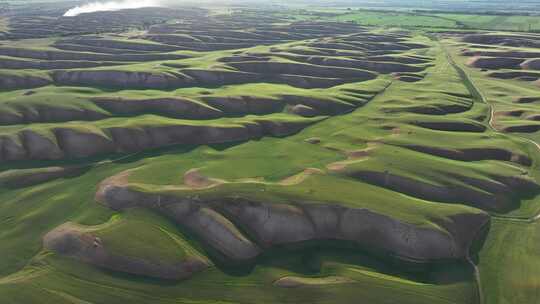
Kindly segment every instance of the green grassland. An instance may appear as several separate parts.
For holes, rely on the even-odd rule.
[[[538,227],[538,223],[511,221],[504,219],[496,219],[492,226],[490,234],[478,259],[483,288],[487,303],[524,302],[534,301],[537,297],[537,291],[538,281],[536,274],[538,254],[537,245]],[[512,251],[507,249],[512,247]]]
[[[421,15],[360,11],[324,17],[327,21],[350,21],[378,27],[366,29],[347,23],[317,23],[306,13],[269,16],[252,11],[212,15],[209,19],[159,25],[155,31],[100,35],[102,40],[122,43],[94,46],[92,51],[77,51],[93,41],[93,35],[80,35],[80,41],[64,38],[24,39],[0,45],[1,62],[12,60],[52,63],[69,60],[40,59],[35,53],[7,53],[12,48],[53,53],[57,56],[116,56],[127,51],[137,56],[105,66],[83,66],[80,62],[103,63],[102,57],[80,57],[71,68],[3,68],[0,73],[6,79],[44,78],[47,82],[29,86],[23,81],[6,84],[0,95],[0,303],[182,303],[205,304],[262,303],[373,303],[449,304],[538,303],[537,249],[538,215],[540,211],[540,132],[513,132],[508,126],[538,124],[529,117],[539,112],[538,103],[515,103],[516,98],[538,96],[538,83],[516,79],[498,79],[470,65],[462,50],[471,47],[458,36],[437,36],[417,30],[421,27],[523,29],[524,24],[536,20],[494,19],[490,16],[456,15]],[[329,238],[311,239],[289,244],[269,245],[259,241],[251,228],[222,207],[240,198],[255,206],[261,202],[271,207],[287,206],[297,214],[314,206],[330,206],[338,210],[368,211],[409,228],[393,236],[414,243],[422,230],[446,236],[449,241],[477,233],[466,246],[465,255],[442,260],[408,261],[371,247]],[[194,257],[205,262],[208,267],[180,281],[108,268],[103,261],[71,256],[45,246],[43,237],[67,222],[100,243],[114,256],[175,265]],[[189,202],[193,210],[211,209],[242,237],[260,247],[261,253],[247,262],[234,263],[218,255],[211,242],[185,223],[161,209],[162,204]],[[112,194],[126,195],[129,208],[117,207],[95,191],[118,187]],[[73,137],[61,135],[67,130],[83,136],[73,141],[93,152],[80,155],[67,152]],[[495,46],[501,51],[534,52],[538,48]],[[369,239],[384,238],[390,232],[373,229],[367,232]],[[278,281],[289,277],[300,286],[290,288],[279,287]],[[178,47],[170,51],[150,51],[139,49],[149,46]],[[464,218],[471,222],[471,231],[453,226]],[[150,86],[164,78],[169,86],[162,89]],[[106,82],[94,82],[112,71],[117,74]],[[476,218],[485,216],[491,221],[477,228]],[[305,20],[288,26],[283,17]],[[101,184],[112,177],[123,185]],[[524,112],[521,116],[503,115],[516,109]],[[215,140],[218,134],[232,134],[223,141]],[[56,76],[56,72],[66,72],[69,81]],[[174,56],[139,60],[139,56]],[[120,139],[139,144],[133,149]],[[195,126],[197,134],[181,132]],[[203,230],[215,231],[208,221]],[[475,49],[493,50],[476,44]]]
[[[433,16],[426,16],[403,13],[395,12],[397,13],[389,13],[371,12],[367,11],[365,12],[346,14],[340,16],[336,16],[334,20],[343,22],[352,21],[363,25],[374,26],[386,26],[409,27],[445,27],[450,28],[457,27],[456,22]]]
[[[500,16],[478,15],[470,14],[472,15],[448,14],[434,14],[437,16],[453,20],[461,24],[465,27],[473,29],[499,30],[522,31],[538,31],[540,28],[540,17],[536,16]]]
[[[540,16],[521,16],[489,15],[446,13],[410,12],[401,10],[391,11],[385,11],[354,9],[350,10],[344,9],[308,9],[306,10],[301,10],[293,17],[299,20],[327,20],[345,22],[353,22],[361,25],[370,26],[402,27],[411,28],[442,28],[495,30],[518,31],[540,31]]]

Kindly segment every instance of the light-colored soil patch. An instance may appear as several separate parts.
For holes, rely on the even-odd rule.
[[[284,185],[288,185],[286,186],[299,184],[302,182],[307,178],[312,175],[319,174],[324,174],[324,171],[321,170],[316,168],[308,168],[306,169],[300,173],[286,178],[279,182],[279,184]]]
[[[240,179],[229,181],[205,176],[201,174],[198,168],[195,168],[188,171],[184,174],[184,185],[179,188],[200,189],[205,189],[215,187],[227,183],[257,183],[272,184],[261,177],[247,178]],[[315,168],[306,168],[305,170],[297,174],[285,178],[277,183],[281,185],[288,186],[296,185],[301,183],[311,175],[320,174],[326,174],[323,170]]]
[[[359,150],[349,151],[346,153],[348,157],[349,160],[359,159],[367,157],[371,154],[371,152],[377,148],[380,144],[381,143],[375,142],[370,142],[368,143],[367,144],[367,148],[361,149]]]
[[[184,184],[190,188],[199,189],[208,188],[216,186],[225,183],[225,181],[217,179],[207,177],[201,174],[198,168],[194,168],[187,171],[184,175]]]
[[[380,144],[379,142],[368,142],[366,148],[352,151],[344,152],[347,156],[347,160],[343,161],[334,162],[327,165],[327,169],[331,171],[338,172],[344,170],[348,165],[362,161],[367,160],[371,154]]]

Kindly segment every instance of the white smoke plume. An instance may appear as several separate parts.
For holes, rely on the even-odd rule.
[[[108,11],[114,11],[126,9],[134,9],[148,7],[157,7],[164,6],[161,0],[121,0],[118,1],[94,2],[79,6],[73,8],[67,11],[63,16],[68,17],[72,17],[76,16],[80,14],[97,12]]]

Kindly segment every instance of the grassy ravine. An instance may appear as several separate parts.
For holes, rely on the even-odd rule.
[[[80,71],[108,70],[179,75],[193,69],[215,72],[241,73],[247,66],[228,64],[230,59],[269,64],[253,73],[267,78],[242,79],[232,83],[196,83],[164,90],[132,87],[109,87],[86,82],[65,86],[53,83],[34,88],[8,89],[0,92],[0,111],[18,122],[2,121],[0,135],[15,138],[26,148],[25,136],[30,130],[50,140],[55,148],[66,148],[55,132],[62,128],[83,131],[111,140],[115,128],[137,131],[158,127],[179,125],[230,128],[266,121],[280,125],[307,121],[311,123],[295,132],[214,144],[151,146],[134,152],[98,153],[84,159],[62,155],[55,159],[8,160],[0,163],[0,303],[14,304],[55,303],[182,303],[207,304],[258,303],[371,303],[451,304],[538,303],[538,222],[534,220],[540,210],[539,188],[522,186],[540,183],[540,152],[533,143],[540,141],[540,132],[522,134],[502,131],[505,125],[528,123],[524,117],[492,116],[492,107],[496,113],[522,108],[531,113],[538,112],[538,103],[516,105],[514,97],[539,94],[535,83],[495,79],[465,64],[468,59],[459,55],[464,46],[458,37],[433,39],[423,33],[378,29],[366,29],[306,23],[291,29],[272,18],[271,34],[266,32],[268,25],[265,15],[252,11],[205,21],[200,34],[182,23],[171,23],[176,39],[211,40],[191,45],[194,49],[165,52],[135,50],[148,44],[164,47],[168,44],[132,37],[130,33],[103,36],[109,39],[134,52],[185,55],[186,59],[160,59],[101,67],[74,67]],[[440,223],[451,222],[454,215],[489,213],[492,219],[485,241],[474,244],[472,259],[480,272],[477,278],[466,261],[447,261],[413,269],[362,248],[336,245],[333,241],[316,241],[305,246],[277,247],[267,250],[248,265],[232,266],[215,259],[206,243],[158,212],[143,207],[116,211],[95,202],[96,186],[106,178],[129,170],[128,182],[140,191],[173,195],[195,201],[240,196],[267,203],[326,202],[350,208],[366,209],[418,227],[444,231]],[[42,236],[68,221],[88,228],[116,255],[175,264],[193,255],[209,261],[209,268],[184,281],[162,280],[112,271],[42,249]],[[151,101],[158,99],[179,99],[200,111],[185,117],[174,116],[171,107],[128,110],[101,106],[95,98],[109,98],[118,103]],[[353,77],[320,75],[319,64],[329,70],[340,68],[339,61],[309,62],[318,57],[366,62],[375,79],[362,81]],[[196,168],[202,176],[226,182],[218,187],[195,190],[186,186],[185,173]],[[362,171],[399,176],[418,186],[407,189],[358,177]],[[48,38],[16,43],[17,47],[68,52],[52,45],[63,38]],[[51,167],[77,167],[74,174],[33,181],[31,176],[51,171]],[[420,190],[439,187],[451,194],[471,191],[478,196],[428,196]],[[5,73],[49,77],[49,68],[39,69],[5,69]],[[293,110],[296,103],[303,104],[315,100],[316,114],[304,117]],[[273,283],[290,276],[304,285],[296,288],[280,288]],[[376,69],[388,62],[404,62],[397,75]],[[286,181],[309,168],[319,169],[316,175]],[[291,74],[315,81],[310,86],[283,76]],[[5,58],[50,62],[55,60],[27,58],[19,54]],[[315,82],[337,78],[343,82],[328,86]],[[67,110],[78,119],[50,114]],[[289,64],[297,70],[279,71],[278,64]],[[85,41],[69,41],[70,47],[81,47]],[[359,67],[339,72],[358,73],[366,70]],[[195,49],[204,46],[225,49],[200,51]],[[226,37],[230,46],[213,39]],[[381,45],[365,37],[385,40]],[[397,51],[382,50],[399,44]],[[223,99],[237,107],[217,103]],[[112,47],[99,50],[113,52],[119,50]],[[479,287],[485,303],[479,303]],[[217,116],[196,116],[207,112]]]

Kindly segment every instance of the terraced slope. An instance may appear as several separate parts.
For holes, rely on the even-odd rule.
[[[71,33],[69,37],[11,40],[1,45],[0,142],[0,253],[0,299],[2,303],[42,303],[45,298],[54,303],[256,303],[357,303],[359,297],[370,303],[479,303],[536,302],[533,270],[521,271],[524,260],[534,261],[534,253],[502,254],[509,233],[521,233],[532,244],[540,194],[538,132],[516,132],[503,126],[498,99],[534,100],[534,83],[494,79],[468,65],[465,48],[483,48],[469,36],[443,35],[439,37],[395,30],[368,29],[350,24],[305,22],[284,23],[282,19],[249,10],[226,15],[198,14],[172,17],[149,10],[122,11],[130,21],[144,13],[147,18],[171,18],[165,23],[150,25],[145,30],[94,34]],[[507,103],[504,112],[525,105],[533,109],[532,103]],[[74,23],[103,18],[99,14],[69,20]],[[508,87],[504,91],[487,90],[496,80]],[[517,124],[529,124],[522,116],[513,115]],[[64,18],[47,18],[48,22],[65,24]],[[498,275],[512,268],[511,277]]]
[[[335,24],[296,24],[292,27],[305,32],[299,42],[276,41],[274,46],[249,48],[244,50],[201,53],[179,53],[167,45],[129,36],[122,39],[86,38],[70,39],[70,45],[85,45],[91,42],[123,50],[145,49],[153,54],[138,55],[67,52],[53,49],[66,42],[64,38],[52,43],[48,40],[38,41],[51,51],[10,47],[0,49],[10,58],[19,58],[36,63],[39,76],[20,75],[14,67],[6,71],[6,79],[10,79],[3,87],[10,90],[5,96],[0,113],[0,124],[12,126],[2,133],[2,160],[49,160],[88,157],[114,153],[128,153],[177,144],[189,145],[246,141],[266,136],[284,136],[292,134],[324,118],[349,112],[364,104],[377,93],[377,89],[361,91],[354,89],[351,84],[375,79],[380,74],[401,73],[415,73],[420,80],[428,62],[427,58],[415,57],[410,64],[392,62],[392,58],[409,58],[395,55],[427,46],[408,42],[407,37],[393,34],[375,36],[360,27],[355,34],[320,38],[321,33],[332,32]],[[300,55],[305,49],[327,54],[333,46],[346,53],[333,56],[314,56]],[[105,58],[111,60],[111,66],[95,68],[87,66],[99,66]],[[373,39],[370,43],[361,44],[362,39]],[[281,25],[266,34],[276,30],[284,31]],[[313,34],[310,25],[318,29]],[[21,65],[26,72],[28,65]]]

